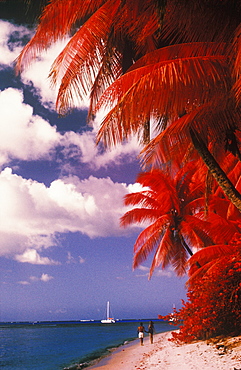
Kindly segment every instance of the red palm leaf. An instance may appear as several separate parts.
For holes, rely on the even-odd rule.
[[[204,200],[201,205],[199,182],[200,182],[201,176],[195,176],[195,166],[193,162],[181,169],[179,174],[173,179],[168,175],[159,170],[155,170],[139,174],[137,181],[144,187],[148,187],[149,190],[126,195],[125,204],[134,206],[141,205],[143,208],[135,208],[125,214],[121,219],[122,226],[126,226],[133,223],[139,223],[145,221],[152,223],[139,234],[134,247],[134,268],[144,261],[151,252],[155,251],[155,253],[150,271],[150,277],[155,268],[161,264],[164,269],[168,264],[172,264],[177,274],[183,274],[190,247],[194,247],[199,248],[212,243],[209,234],[210,224],[195,215],[197,209],[204,206]],[[189,186],[191,190],[191,198],[188,191]],[[195,193],[199,196],[195,200]],[[191,204],[189,208],[188,204],[189,200]],[[195,203],[197,207],[195,210]]]
[[[191,276],[197,271],[198,267],[197,268],[197,263],[202,267],[204,267],[207,263],[209,268],[214,264],[216,259],[222,258],[222,257],[233,253],[235,251],[234,250],[233,246],[227,245],[214,245],[204,248],[197,252],[189,259],[188,264],[190,267],[189,272],[189,276]],[[208,272],[206,268],[205,273]]]
[[[197,104],[208,102],[212,96],[223,91],[227,91],[226,80],[227,71],[225,65],[224,57],[210,57],[198,57],[178,59],[159,63],[132,71],[117,79],[105,92],[102,96],[99,103],[98,108],[102,107],[106,108],[115,101],[117,101],[116,105],[107,115],[103,121],[97,137],[97,142],[101,139],[109,146],[123,140],[127,137],[141,130],[144,123],[151,118],[158,119],[163,116],[168,116],[170,121],[176,119],[183,110],[190,99]],[[217,89],[217,81],[219,82]]]
[[[52,0],[45,8],[40,19],[40,23],[38,27],[35,35],[25,47],[18,58],[16,67],[17,71],[21,71],[24,66],[28,66],[31,62],[41,51],[46,49],[54,42],[68,35],[73,27],[79,19],[89,15],[98,9],[107,0],[97,0],[94,2],[90,0]]]
[[[134,258],[133,267],[135,268],[148,257],[149,254],[154,250],[156,246],[162,239],[171,221],[171,217],[167,215],[163,215],[163,216],[158,218],[155,222],[150,225],[140,233],[135,243],[134,248]]]
[[[120,3],[120,1],[109,0],[95,12],[75,34],[53,64],[50,74],[53,83],[57,82],[59,74],[61,78],[61,82],[56,103],[57,110],[61,113],[65,113],[68,108],[73,104],[73,96],[83,99],[94,84],[96,76],[102,65],[107,49],[106,45],[109,34]],[[121,69],[120,64],[113,63],[113,69],[109,68],[107,73],[104,74],[108,84],[120,74]],[[109,58],[110,61],[113,56],[117,62],[119,59],[115,52]],[[105,64],[106,68],[109,64]],[[101,86],[104,88],[105,84]]]
[[[158,217],[160,214],[159,210],[144,208],[136,208],[134,209],[129,211],[124,214],[120,219],[120,225],[123,227],[127,227],[128,225],[137,223],[141,224],[146,222],[146,221],[150,222],[154,222]]]

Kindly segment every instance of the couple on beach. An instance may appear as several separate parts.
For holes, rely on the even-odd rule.
[[[146,332],[144,325],[143,327],[143,323],[141,321],[140,325],[137,330],[139,339],[140,339],[140,344],[143,345],[144,333],[149,333],[149,336],[151,344],[153,344],[153,336],[155,329],[154,330],[154,325],[152,321],[150,321],[148,326],[148,330]]]

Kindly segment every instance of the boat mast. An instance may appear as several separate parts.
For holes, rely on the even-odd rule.
[[[108,300],[107,303],[107,320],[110,316],[110,305]]]

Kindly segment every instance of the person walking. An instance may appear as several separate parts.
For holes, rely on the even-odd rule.
[[[139,339],[140,339],[140,344],[143,346],[144,345],[143,342],[145,329],[142,322],[141,321],[140,325],[137,330]]]
[[[153,321],[151,321],[149,322],[148,331],[151,345],[152,343],[153,345],[153,335],[155,331],[154,325]]]

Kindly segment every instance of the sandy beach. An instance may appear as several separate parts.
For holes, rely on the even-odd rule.
[[[154,343],[150,345],[148,336],[144,339],[144,346],[140,346],[139,339],[116,350],[109,356],[101,360],[94,366],[89,367],[88,369],[105,370],[176,370],[210,370],[241,370],[241,337],[226,338],[225,340],[221,339],[215,341],[200,341],[190,344],[178,345],[168,340],[171,336],[171,332],[156,334],[154,337]]]

